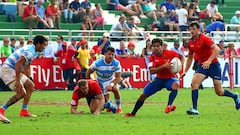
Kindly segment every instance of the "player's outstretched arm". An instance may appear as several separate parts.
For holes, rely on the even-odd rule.
[[[183,78],[189,69],[192,63],[193,59],[193,55],[189,55],[186,62],[186,66],[183,72],[180,76],[180,79]]]

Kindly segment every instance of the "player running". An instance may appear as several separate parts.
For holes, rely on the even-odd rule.
[[[199,113],[197,109],[198,97],[198,90],[201,83],[209,76],[212,78],[214,86],[215,91],[218,96],[225,96],[233,98],[235,105],[236,109],[239,110],[240,106],[240,96],[222,88],[221,71],[220,63],[218,61],[217,57],[219,53],[219,47],[215,44],[214,43],[211,38],[201,33],[200,32],[200,26],[198,22],[193,22],[189,25],[189,29],[191,33],[192,37],[189,41],[189,53],[185,69],[181,76],[182,77],[186,74],[190,67],[192,63],[193,59],[193,55],[196,54],[198,57],[199,64],[198,65],[196,72],[193,76],[191,84],[192,92],[192,108],[186,111],[187,114],[192,115],[198,115]]]
[[[164,50],[162,44],[163,44],[161,39],[152,39],[152,45],[151,45],[153,53],[150,57],[149,69],[151,74],[157,74],[157,78],[156,76],[153,81],[148,83],[145,87],[142,94],[140,96],[135,104],[134,108],[133,108],[132,112],[125,114],[125,117],[134,117],[139,109],[141,108],[147,98],[151,96],[162,89],[165,88],[170,91],[167,107],[165,109],[165,113],[169,113],[175,110],[177,106],[173,105],[172,105],[177,95],[179,86],[179,81],[176,77],[176,75],[171,72],[172,68],[170,61],[175,57],[176,57],[180,58],[182,65],[184,62],[183,56],[173,51],[169,50]]]
[[[21,99],[23,98],[22,110],[20,112],[20,116],[23,117],[35,117],[36,115],[31,114],[28,110],[28,104],[32,93],[34,89],[34,85],[33,81],[29,78],[31,74],[30,69],[30,63],[37,57],[39,53],[37,52],[41,52],[44,50],[48,43],[48,41],[45,37],[41,35],[37,35],[34,39],[33,41],[33,45],[28,45],[15,51],[14,53],[7,58],[3,65],[0,69],[0,77],[3,81],[10,89],[15,91],[16,92],[6,103],[1,106],[0,111],[0,120],[4,123],[10,123],[10,120],[7,119],[4,114],[6,109],[17,102]]]

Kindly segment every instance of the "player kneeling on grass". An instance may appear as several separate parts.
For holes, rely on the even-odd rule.
[[[167,106],[165,109],[165,113],[170,113],[170,112],[175,110],[177,106],[172,105],[172,104],[175,99],[176,98],[179,86],[179,81],[174,73],[172,73],[172,66],[171,61],[174,57],[178,57],[181,59],[182,65],[184,61],[183,56],[173,51],[169,50],[164,50],[162,44],[163,44],[161,39],[152,39],[152,48],[153,53],[150,57],[149,69],[151,74],[157,74],[157,76],[153,81],[148,83],[145,87],[142,94],[140,96],[135,104],[134,108],[131,113],[129,113],[125,114],[125,117],[132,117],[136,115],[137,111],[141,108],[144,103],[145,100],[152,95],[158,91],[159,91],[164,88],[165,88],[172,92],[170,92]]]
[[[34,38],[33,45],[24,46],[24,47],[17,50],[11,55],[7,58],[3,65],[0,69],[0,77],[3,81],[10,89],[15,91],[17,93],[11,97],[6,103],[1,106],[0,111],[0,121],[4,122],[5,123],[10,123],[10,119],[9,121],[4,115],[6,109],[17,102],[18,101],[23,98],[22,111],[21,109],[20,116],[23,117],[32,117],[37,116],[32,114],[28,111],[28,104],[30,100],[31,95],[34,89],[34,84],[32,80],[30,80],[30,63],[37,57],[39,53],[36,52],[42,52],[48,44],[48,40],[42,35],[38,35]]]
[[[90,112],[96,115],[100,114],[101,110],[105,109],[103,108],[108,108],[110,109],[115,108],[112,103],[104,103],[105,101],[105,99],[102,93],[101,87],[100,87],[98,82],[95,80],[88,80],[82,79],[78,81],[78,85],[76,87],[75,85],[74,91],[72,95],[71,108],[71,113],[74,114],[83,114],[83,111],[77,111],[77,108],[79,99],[86,97],[87,102],[90,109]]]

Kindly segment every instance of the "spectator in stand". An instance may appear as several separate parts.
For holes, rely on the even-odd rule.
[[[183,55],[183,54],[180,48],[179,49],[180,46],[179,41],[175,41],[173,45],[174,47],[170,49],[170,50],[174,51],[179,54],[182,55]]]
[[[90,30],[93,30],[93,28],[90,17],[89,16],[85,16],[83,23],[81,23],[80,31],[81,30],[88,30],[86,32],[82,32],[82,37],[85,38],[89,37],[90,35],[91,39],[92,40],[93,40],[94,32],[90,32]]]
[[[205,10],[202,11],[207,15],[205,16],[211,18],[211,20],[212,22],[217,20],[218,21],[223,21],[223,16],[219,13],[218,8],[216,4],[216,1],[215,0],[211,0],[209,4],[207,6]]]
[[[224,58],[227,58],[230,54],[230,52],[232,56],[235,57],[239,57],[239,56],[235,48],[234,49],[234,44],[235,43],[232,42],[228,43],[227,48],[224,53]]]
[[[72,38],[71,41],[71,45],[70,43],[69,48],[75,49],[78,50],[77,45],[77,39],[76,38]]]
[[[219,53],[218,57],[223,57],[224,54],[227,47],[224,43],[224,40],[220,40],[218,44],[217,44],[220,50]]]
[[[81,6],[79,2],[79,0],[75,0],[71,2],[69,7],[73,12],[73,22],[76,23],[82,22],[84,18],[85,14],[85,9],[84,11],[82,7],[81,9]]]
[[[83,39],[79,41],[80,47],[78,50],[78,54],[77,59],[78,57],[78,62],[81,68],[81,75],[82,79],[86,79],[86,72],[89,67],[90,52],[87,47],[87,40]]]
[[[111,43],[109,39],[110,38],[110,34],[108,33],[104,33],[102,38],[100,39],[99,39],[97,44],[100,49],[101,49],[101,53],[104,55],[105,52],[108,47],[111,46]]]
[[[9,57],[12,53],[11,46],[9,45],[10,39],[9,37],[5,37],[3,40],[3,44],[0,48],[0,55],[1,59],[3,57]]]
[[[200,11],[198,11],[199,7],[198,9],[197,2],[192,2],[189,7],[188,12],[188,22],[191,23],[192,21],[196,21],[199,22],[200,26],[201,33],[202,32],[204,32],[204,26],[205,24],[200,22]]]
[[[45,13],[46,11],[46,16],[48,24],[49,24],[50,28],[54,28],[54,24],[56,23],[57,29],[60,29],[60,21],[61,13],[59,9],[59,5],[58,2],[57,2],[53,0],[52,2],[51,0],[51,4],[47,7]]]
[[[179,49],[181,50],[183,55],[186,57],[188,57],[189,49],[189,47],[188,40],[184,39],[182,43],[182,47]]]
[[[136,58],[140,56],[135,52],[135,50],[136,46],[133,40],[129,41],[129,42],[127,47],[129,56],[132,57]]]
[[[231,18],[230,24],[234,24],[239,25],[239,26],[235,27],[234,26],[230,27],[231,30],[238,31],[240,30],[240,15],[240,10],[238,10],[234,13],[236,14]]]
[[[95,8],[92,12],[92,19],[97,21],[96,29],[98,26],[101,26],[102,30],[104,30],[104,22],[103,11],[101,7],[101,5],[102,4],[98,3],[96,5],[95,3]]]
[[[133,31],[135,35],[141,37],[139,38],[137,39],[143,39],[144,38],[143,35],[142,31],[144,30],[141,31],[136,25],[135,22],[135,17],[131,16],[133,17],[130,17],[126,23],[128,26],[132,31],[132,33]]]
[[[43,24],[46,28],[50,28],[50,25],[49,27],[47,20],[46,22],[45,9],[42,4],[44,1],[45,0],[37,0],[37,2],[35,6],[36,8],[36,10],[39,16],[39,23],[38,27],[41,28],[43,28]]]
[[[135,12],[136,12],[136,16],[138,16],[140,18],[146,18],[146,17],[143,12],[141,5],[136,1],[135,3],[132,3],[126,6],[126,8]]]
[[[57,39],[56,37],[57,46],[58,44],[56,52],[62,49],[62,43],[64,39],[63,38],[61,35],[58,35]]]
[[[152,54],[151,41],[150,39],[147,39],[145,43],[145,46],[142,50],[141,57],[144,57],[146,65],[150,64],[149,63],[149,58]],[[149,69],[147,69],[148,71],[148,80],[154,80],[152,79],[156,76],[155,75],[151,75]]]
[[[150,39],[147,39],[145,45],[145,46],[142,50],[141,57],[145,57],[143,58],[147,59],[151,56],[152,52],[151,47],[151,43]],[[145,63],[148,64],[148,62]]]
[[[128,57],[129,56],[128,51],[126,48],[124,41],[122,41],[124,40],[120,41],[120,45],[119,48],[116,49],[116,55],[119,57]]]
[[[81,2],[80,7],[86,10],[88,8],[90,8],[90,13],[92,11],[91,6],[91,4],[89,0],[85,0]]]
[[[224,0],[221,0],[221,3],[223,7],[226,7],[225,2]],[[219,0],[216,0],[216,4],[219,5]]]
[[[111,29],[110,31],[110,35],[114,38],[112,39],[118,41],[122,40],[123,37],[121,36],[136,36],[128,26],[126,22],[126,17],[124,16],[120,16],[119,21],[117,24],[113,24]]]
[[[69,0],[63,0],[62,4],[62,8],[64,20],[65,23],[72,23],[73,17],[73,11],[70,7]]]
[[[23,22],[25,22],[29,24],[29,29],[33,28],[37,28],[38,23],[40,19],[40,16],[39,18],[38,14],[36,10],[36,7],[34,5],[34,1],[29,1],[29,5],[25,7],[23,13],[22,18]],[[32,28],[32,24],[33,22],[33,26]]]
[[[96,27],[98,23],[98,21],[92,18],[93,16],[93,12],[91,4],[89,0],[84,0],[84,1],[80,3],[82,4],[80,4],[82,9],[84,10],[85,14],[86,15],[84,17],[88,16],[89,17],[92,24],[92,29],[95,30],[96,30],[97,27]]]
[[[75,86],[73,80],[74,63],[75,62],[73,62],[75,58],[74,57],[76,56],[77,50],[74,50],[76,49],[70,47],[70,49],[67,45],[67,42],[63,41],[62,43],[62,47],[63,49],[56,52],[55,56],[60,58],[60,60],[61,64],[60,64],[63,70],[63,77],[67,85],[68,86],[66,86],[68,90],[73,90],[73,89]]]
[[[45,36],[46,40],[47,38],[48,44],[43,51],[42,57],[49,58],[54,58],[55,56],[55,54],[54,49],[52,44],[49,40],[49,37],[47,36]]]
[[[121,10],[133,16],[137,16],[137,13],[135,11],[131,10],[124,6],[120,4],[119,0],[106,0],[106,2],[108,5],[108,10]]]
[[[186,0],[175,0],[174,4],[176,9],[180,9],[180,6],[181,8],[183,4],[186,3]]]
[[[97,60],[95,55],[96,53],[93,48],[91,51],[90,49],[90,54],[89,65],[90,65],[96,60]]]
[[[160,26],[158,26],[159,30],[162,31],[173,31],[175,30],[180,31],[179,25],[174,22],[171,21],[172,11],[167,11],[165,16],[161,17],[159,23],[160,21]],[[173,36],[173,33],[169,34],[172,36]]]
[[[206,27],[206,32],[209,33],[212,31],[224,31],[225,29],[225,24],[223,22],[219,21],[214,21],[216,22],[213,22]]]
[[[183,3],[183,5],[180,5],[180,9],[178,10],[176,10],[176,12],[178,20],[178,24],[180,28],[181,31],[187,31],[188,29],[188,4],[187,3]]]
[[[151,5],[149,5],[150,1],[147,1],[137,0],[136,3],[140,4],[143,12],[144,14],[145,15],[150,18],[153,18],[154,22],[152,22],[156,24],[160,22],[157,21],[159,20],[157,19],[163,15],[162,12],[157,12],[153,10]]]
[[[15,38],[11,38],[10,40],[10,44],[12,53],[16,50],[16,45],[15,47],[16,43],[16,39]]]
[[[24,45],[25,47],[25,40],[24,36],[20,36],[19,39],[19,45],[16,46],[16,50],[23,47]]]
[[[173,0],[166,0],[165,2],[161,3],[159,7],[158,8],[159,11],[165,13],[168,11],[175,11],[176,9],[175,4],[174,6]]]
[[[196,10],[198,9],[196,5],[194,4],[196,3],[191,3],[188,9],[188,20],[190,24],[192,21],[198,21],[198,23],[200,19],[199,15],[199,12]]]
[[[163,42],[163,50],[168,50],[168,43],[167,42]]]

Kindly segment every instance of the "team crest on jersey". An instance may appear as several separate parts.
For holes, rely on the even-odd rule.
[[[114,66],[110,69],[115,70],[116,70],[116,67]]]
[[[168,57],[166,55],[164,58],[165,61],[168,61]]]

